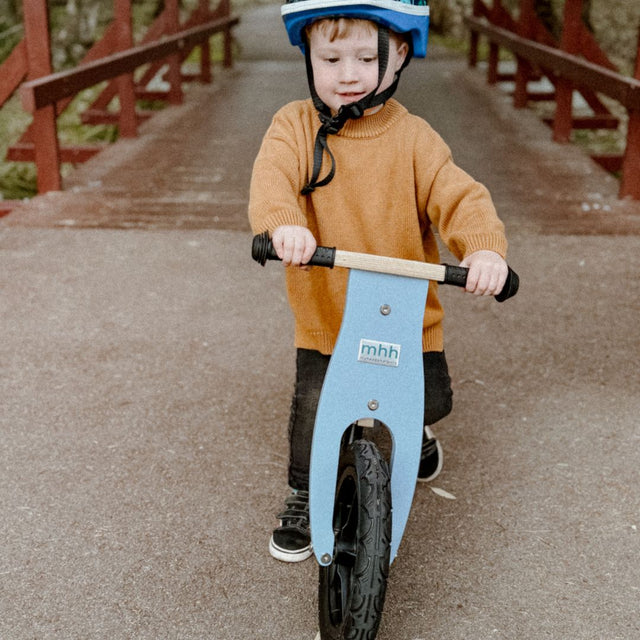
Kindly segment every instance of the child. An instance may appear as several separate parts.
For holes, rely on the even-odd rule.
[[[438,263],[439,259],[433,226],[445,244],[469,271],[466,291],[478,295],[497,295],[507,278],[505,234],[487,190],[454,164],[447,146],[423,119],[412,115],[392,97],[401,72],[412,56],[425,57],[429,10],[423,0],[357,0],[298,0],[281,8],[290,40],[305,52],[311,99],[287,104],[275,115],[254,164],[250,193],[249,216],[254,233],[269,231],[276,251],[286,266],[287,295],[295,318],[296,378],[289,429],[290,447],[289,483],[292,490],[269,545],[272,556],[293,563],[312,555],[308,518],[308,476],[311,439],[319,393],[340,326],[346,287],[347,270],[304,267],[319,243],[345,250]],[[450,413],[452,392],[443,348],[442,311],[433,282],[429,289],[423,327],[425,386],[425,424],[430,425]],[[442,449],[429,428],[425,425],[419,480],[431,480],[442,467]]]

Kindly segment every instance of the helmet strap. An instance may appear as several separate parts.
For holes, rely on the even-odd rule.
[[[387,71],[389,56],[389,32],[387,28],[378,25],[378,84],[376,88],[361,100],[342,106],[336,115],[332,115],[329,107],[320,99],[315,88],[309,43],[305,47],[305,58],[308,82],[311,96],[314,105],[318,112],[321,125],[317,133],[314,146],[314,161],[312,175],[308,182],[301,191],[302,196],[312,192],[318,187],[325,186],[333,179],[336,169],[335,159],[328,146],[327,136],[331,134],[337,134],[344,126],[349,119],[357,119],[363,116],[367,110],[383,104],[392,96],[397,87],[402,69],[397,72],[391,85],[383,91],[378,93],[379,88]],[[331,168],[328,174],[320,181],[319,178],[325,150],[331,161]]]

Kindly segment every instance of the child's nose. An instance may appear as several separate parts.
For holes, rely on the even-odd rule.
[[[343,82],[353,82],[357,80],[357,66],[354,61],[347,59],[342,61],[340,69],[340,80]]]

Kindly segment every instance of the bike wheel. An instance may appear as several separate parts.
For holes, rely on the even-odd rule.
[[[319,614],[320,634],[321,640],[373,640],[376,636],[381,619],[385,596],[390,557],[391,525],[391,494],[389,466],[373,443],[365,440],[357,440],[348,447],[341,459],[334,510],[334,530],[336,534],[333,563],[327,567],[320,566],[319,585]]]

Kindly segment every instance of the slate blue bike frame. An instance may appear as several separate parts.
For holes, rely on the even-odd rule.
[[[423,428],[424,398],[422,343],[422,327],[429,281],[408,277],[351,269],[341,330],[325,377],[315,422],[310,467],[310,520],[313,550],[319,564],[327,566],[333,559],[334,542],[333,519],[336,480],[342,435],[351,424],[362,419],[378,420],[383,423],[391,435],[392,449],[390,464],[393,513],[391,547],[391,562],[395,558],[405,528],[412,502],[420,459]]]

